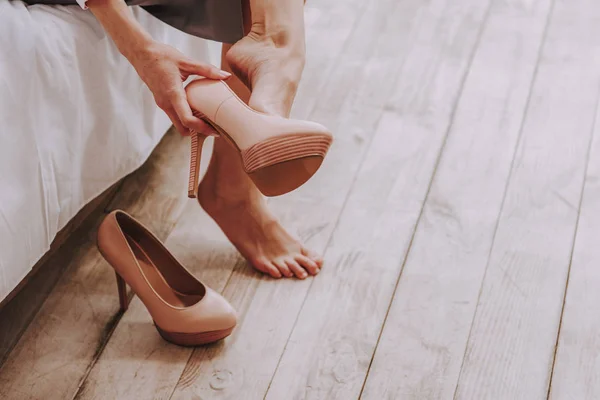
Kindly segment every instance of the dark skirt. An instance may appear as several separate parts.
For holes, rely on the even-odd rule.
[[[203,38],[226,43],[234,43],[244,36],[243,23],[242,0],[126,0],[127,4],[140,6],[158,19],[186,33]],[[28,4],[72,5],[77,4],[76,0],[23,0]]]

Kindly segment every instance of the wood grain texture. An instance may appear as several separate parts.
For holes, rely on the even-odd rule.
[[[585,182],[580,214],[573,253],[561,326],[559,334],[558,347],[552,376],[550,400],[568,400],[572,399],[591,400],[600,398],[600,322],[598,318],[600,311],[600,301],[598,288],[600,287],[600,270],[597,265],[600,258],[600,248],[597,243],[600,235],[600,106],[596,116],[593,142]]]
[[[545,399],[547,395],[573,242],[598,97],[600,71],[590,59],[598,59],[600,40],[600,27],[597,23],[600,9],[594,1],[557,1],[553,10],[517,153],[476,312],[455,397],[459,399]]]
[[[323,2],[305,2],[306,50],[306,65],[292,111],[293,118],[308,119],[321,98],[314,93],[324,93],[330,79],[339,72],[339,60],[347,47],[351,45],[352,31],[356,28],[356,24],[368,6],[369,1],[349,0],[343,2],[338,0]]]
[[[473,316],[522,123],[549,12],[551,1],[538,1],[530,7],[514,7],[514,2],[496,1],[492,6],[460,98],[446,145],[429,192],[378,346],[362,395],[362,399],[448,399],[453,397]]]
[[[188,142],[171,131],[145,166],[127,178],[123,189],[106,209],[124,208],[150,226],[184,264],[209,286],[222,291],[239,312],[239,326],[225,342],[193,350],[176,347],[160,340],[142,303],[136,298],[121,319],[113,271],[99,256],[93,243],[98,218],[90,221],[51,259],[64,273],[37,314],[0,369],[0,399],[16,399],[183,399],[187,400],[388,399],[533,400],[547,397],[570,257],[574,253],[550,395],[554,399],[596,400],[599,394],[596,288],[600,277],[594,270],[600,256],[594,246],[600,221],[596,204],[600,169],[598,127],[600,72],[600,4],[594,0],[332,0],[307,3],[308,64],[293,115],[318,121],[332,128],[338,137],[321,171],[304,188],[269,203],[282,220],[315,250],[325,250],[325,266],[319,277],[305,281],[268,279],[250,268],[195,201],[186,199]],[[586,177],[586,160],[595,120],[596,139]],[[579,221],[577,215],[585,177],[585,197]]]
[[[192,350],[171,345],[160,338],[145,307],[138,298],[134,297],[127,311],[117,326],[105,348],[76,395],[75,399],[168,399],[190,355]],[[195,200],[186,199],[182,213],[175,227],[166,240],[165,244],[180,261],[205,284],[218,291],[222,290],[239,255],[227,240],[218,227],[201,209]],[[205,172],[212,149],[212,139],[208,139],[203,149],[201,160],[201,172]]]
[[[337,133],[336,141],[319,173],[302,189],[280,199],[274,199],[270,204],[288,227],[299,232],[300,236],[315,250],[323,251],[340,212],[382,111],[382,107],[391,90],[387,77],[381,76],[368,84],[366,77],[370,75],[364,63],[376,49],[372,44],[373,30],[380,32],[380,21],[385,15],[385,7],[376,2],[369,2],[367,11],[362,14],[336,63],[338,67],[326,83],[309,118],[325,124]],[[214,358],[204,349],[195,350],[180,379],[172,398],[248,399],[263,398],[312,280],[302,282],[291,280],[273,281],[243,267],[236,268],[224,291],[225,296],[230,299],[242,317],[235,332],[220,356]],[[353,14],[361,12],[340,2],[338,6]],[[221,379],[223,383],[215,386],[214,379]],[[349,79],[360,84],[348,86]],[[243,361],[261,359],[260,363]],[[374,104],[371,109],[368,105],[371,100]]]
[[[77,395],[75,399],[168,399],[172,392],[183,370],[192,350],[169,344],[160,337],[154,327],[150,316],[140,299],[135,297],[112,335],[110,340]],[[188,200],[181,219],[174,230],[170,234],[165,244],[172,252],[174,256],[204,283],[217,291],[222,291],[231,274],[232,268],[240,259],[238,254],[214,222],[201,210],[196,201]],[[227,341],[208,347],[217,357],[221,348],[227,344]]]
[[[23,280],[0,305],[0,367],[14,346],[62,275],[66,266],[64,262],[56,261],[62,257],[60,250],[63,245],[65,249],[77,246],[80,240],[76,237],[90,227],[84,225],[87,220],[92,219],[103,213],[106,206],[112,199],[118,190],[122,182],[118,182],[89,203],[59,232],[53,241],[48,252],[33,266],[31,271]]]
[[[402,265],[402,260],[408,247],[441,150],[452,119],[453,111],[485,17],[488,3],[479,1],[461,2],[413,2],[414,11],[410,12],[405,7],[397,6],[394,13],[388,13],[391,22],[405,18],[411,23],[401,24],[410,32],[399,35],[409,40],[404,56],[389,60],[390,72],[402,65],[397,73],[398,79],[392,87],[393,97],[383,106],[387,110],[380,122],[368,154],[350,193],[326,254],[328,265],[311,287],[268,392],[266,399],[355,399],[359,397]],[[405,47],[397,39],[399,33],[389,30],[389,41],[380,40],[381,56],[392,46]]]
[[[46,400],[71,398],[102,350],[120,317],[114,273],[98,253],[95,244],[95,233],[102,216],[90,222],[75,244],[53,261],[64,265],[64,273],[42,306],[37,316],[27,328],[0,370],[0,398],[9,400],[38,399]],[[160,143],[158,148],[142,168],[127,178],[122,190],[112,203],[112,207],[124,209],[135,214],[156,228],[159,235],[164,237],[179,215],[180,203],[175,200],[178,192],[184,202],[186,178],[176,179],[180,171],[185,171],[186,157],[177,154],[177,150],[187,153],[186,143],[176,134],[171,133]],[[155,208],[160,211],[152,213]]]
[[[139,300],[135,299],[117,328],[102,355],[77,395],[78,399],[101,399],[107,394],[120,399],[136,398],[134,399],[166,398],[170,397],[191,354],[192,349],[180,349],[157,340],[153,327],[147,324],[142,326],[142,321],[147,321],[147,312]],[[251,295],[259,284],[280,285],[282,282],[266,280],[253,271],[227,241],[216,225],[200,208],[195,202],[190,201],[166,243],[182,261],[207,284],[217,290],[222,290],[234,267],[239,270],[238,280],[226,295],[234,304],[250,301],[235,296]],[[339,2],[314,4],[319,8],[309,5],[306,13],[313,16],[307,18],[308,44],[315,52],[309,52],[306,71],[295,108],[295,114],[309,114],[315,106],[313,92],[309,91],[307,102],[302,102],[302,87],[313,88],[324,84],[335,57],[341,50],[348,39],[353,23],[361,14],[356,2]],[[229,379],[228,371],[211,371],[207,378],[212,391],[227,386]],[[207,363],[221,355],[223,343],[199,350]],[[285,221],[295,221],[298,214],[290,212],[294,207],[292,203],[280,209],[279,215]],[[316,235],[313,240],[319,240],[321,225],[298,232],[306,239]],[[321,32],[327,28],[331,34],[325,38],[314,35],[315,30]],[[328,208],[313,215],[319,219],[326,215]],[[205,150],[202,159],[204,164],[209,159]],[[229,346],[230,338],[224,342]],[[288,281],[285,285],[295,285]]]
[[[115,209],[121,209],[126,211],[146,225],[161,240],[165,239],[178,221],[187,202],[187,188],[190,152],[190,139],[181,137],[173,127],[166,134],[153,152],[148,160],[126,180],[122,188],[107,208],[107,213]]]
[[[21,290],[25,286],[31,287],[36,284],[29,285],[28,282],[35,279],[39,270],[44,267],[46,262],[59,250],[62,245],[66,243],[88,218],[92,218],[95,214],[104,212],[105,208],[112,200],[122,185],[121,180],[110,187],[87,204],[58,232],[52,241],[49,249],[36,263],[25,277],[0,303],[0,311],[15,297],[19,294]]]
[[[101,351],[102,345],[109,335],[118,317],[118,302],[115,290],[114,274],[109,273],[95,247],[93,232],[101,220],[101,216],[89,225],[73,245],[69,252],[64,252],[52,261],[65,266],[65,272],[43,304],[35,319],[31,322],[10,354],[0,370],[0,398],[13,400],[32,399],[61,399],[70,398],[75,391],[90,362],[94,359],[96,353]]]

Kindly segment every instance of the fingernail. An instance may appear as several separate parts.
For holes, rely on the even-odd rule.
[[[220,75],[225,78],[232,76],[230,75],[232,74],[226,71],[220,71]]]

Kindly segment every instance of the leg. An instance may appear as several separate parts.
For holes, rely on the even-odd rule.
[[[244,5],[245,24],[249,33],[227,51],[226,57],[232,71],[253,91],[248,104],[253,108],[263,112],[288,116],[294,99],[304,66],[305,54],[304,15],[303,10],[304,0],[249,0]]]
[[[198,200],[207,213],[216,221],[227,236],[240,252],[255,268],[276,278],[296,276],[302,279],[311,274],[318,273],[322,264],[322,259],[306,248],[286,231],[268,209],[264,198],[243,170],[238,156],[233,148],[221,139],[216,139],[212,158],[207,172],[199,187]],[[250,98],[250,93],[243,83],[234,76],[227,81],[230,86],[240,98],[246,101]],[[230,71],[228,63],[223,59],[222,69]],[[228,46],[224,46],[223,55],[229,50]]]

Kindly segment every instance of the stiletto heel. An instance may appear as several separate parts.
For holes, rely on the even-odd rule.
[[[101,254],[115,270],[121,310],[125,311],[128,307],[127,285],[136,294],[148,310],[160,335],[167,341],[183,346],[194,346],[218,341],[230,335],[236,324],[236,314],[230,304],[221,296],[198,280],[177,261],[158,239],[145,227],[126,213],[116,210],[107,215],[98,229],[97,242]]]
[[[206,137],[194,132],[191,137],[191,144],[190,167],[189,179],[188,188],[188,198],[197,198],[198,185],[201,155],[203,143]]]
[[[123,279],[119,274],[115,272],[117,284],[120,306],[120,311],[125,312],[128,308],[129,300],[128,302],[127,289],[126,283]]]
[[[252,109],[236,96],[226,83],[217,80],[199,79],[186,86],[188,101],[195,115],[202,119],[208,124],[238,152],[244,169],[259,190],[266,196],[278,196],[289,192],[299,187],[311,178],[321,166],[333,140],[331,133],[323,126],[313,122],[289,119],[278,116],[263,114]]]

